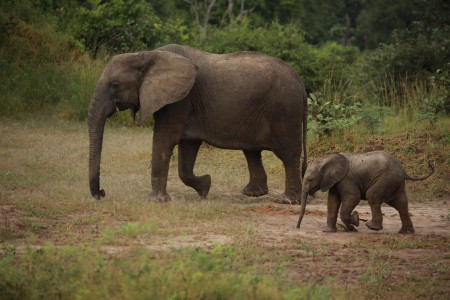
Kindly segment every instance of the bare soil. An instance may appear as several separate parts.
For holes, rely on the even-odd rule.
[[[288,274],[294,281],[322,283],[331,279],[342,286],[363,285],[377,286],[387,281],[395,289],[410,281],[423,281],[430,280],[429,285],[437,278],[443,283],[438,296],[424,291],[422,295],[413,295],[418,297],[433,298],[444,298],[450,296],[450,199],[448,197],[425,203],[410,203],[410,214],[416,230],[415,235],[401,235],[397,233],[401,226],[400,218],[396,210],[386,205],[382,207],[384,218],[382,231],[370,231],[362,221],[357,232],[345,232],[342,227],[335,233],[325,233],[321,231],[326,226],[326,204],[308,203],[300,231],[295,229],[300,207],[266,203],[246,208],[254,223],[259,236],[258,244],[267,249],[275,249],[292,258],[288,266]],[[359,213],[360,219],[371,219],[370,207],[362,202],[355,210]],[[398,292],[396,298],[411,297],[407,292],[403,297]]]
[[[109,245],[102,246],[103,250],[112,255],[125,254],[137,244],[146,248],[150,251],[163,251],[185,247],[195,247],[210,249],[216,244],[232,244],[237,237],[227,233],[227,222],[240,221],[244,220],[253,227],[252,242],[258,251],[254,262],[260,264],[267,274],[274,274],[280,265],[286,270],[285,275],[290,282],[317,284],[328,284],[368,291],[366,295],[377,298],[390,296],[402,299],[418,298],[447,299],[450,295],[450,197],[442,198],[423,203],[410,203],[410,214],[416,230],[415,235],[401,235],[397,233],[401,226],[399,215],[394,209],[386,205],[381,208],[384,214],[383,230],[377,232],[369,230],[362,221],[357,232],[345,232],[342,227],[337,233],[322,233],[326,223],[326,205],[323,200],[312,200],[308,203],[300,231],[295,228],[300,207],[273,203],[271,197],[262,197],[247,203],[240,201],[229,204],[241,212],[218,222],[224,222],[211,231],[208,225],[193,227],[186,223],[176,234],[172,233],[152,236],[149,238],[138,236],[132,243],[116,241]],[[3,232],[14,234],[15,245],[19,251],[26,245],[21,245],[20,239],[27,234],[27,226],[23,224],[22,212],[11,205],[2,205],[0,210]],[[80,241],[98,238],[97,228],[90,224],[84,224],[70,230],[80,237]],[[45,241],[57,242],[63,235],[47,228],[47,235],[41,235],[37,244],[25,247],[40,248]],[[370,219],[370,207],[363,202],[356,208],[361,219]],[[51,227],[62,226],[56,219],[55,223],[46,225]],[[71,220],[82,219],[83,215],[73,215]],[[414,286],[414,295],[409,289]]]

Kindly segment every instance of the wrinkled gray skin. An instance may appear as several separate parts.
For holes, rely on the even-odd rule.
[[[357,231],[355,227],[359,225],[359,219],[357,214],[351,213],[361,200],[367,200],[371,208],[372,218],[366,225],[369,229],[378,231],[383,228],[382,223],[383,219],[380,205],[384,202],[396,209],[399,213],[402,224],[399,234],[411,234],[415,232],[408,210],[408,202],[405,187],[405,180],[422,180],[432,175],[435,170],[430,163],[431,173],[421,178],[417,178],[409,176],[399,161],[391,155],[383,151],[375,151],[361,154],[335,153],[321,157],[309,164],[303,179],[303,189],[301,197],[301,211],[297,226],[299,229],[305,210],[307,195],[312,195],[320,189],[322,192],[329,191],[327,209],[328,209],[327,226],[323,232],[337,232],[336,224],[339,209],[340,207],[340,217],[342,221],[350,231]]]
[[[210,189],[211,179],[210,175],[196,176],[193,171],[197,153],[203,141],[220,148],[243,150],[247,160],[250,176],[249,182],[242,192],[249,196],[260,196],[268,193],[267,178],[261,159],[261,150],[272,150],[283,162],[286,175],[285,197],[292,201],[297,201],[301,193],[300,154],[304,152],[303,170],[306,170],[306,121],[307,103],[304,85],[294,70],[283,61],[255,52],[243,52],[221,55],[208,53],[178,45],[167,45],[153,51],[115,55],[105,68],[97,84],[91,100],[88,118],[90,144],[89,171],[90,190],[93,197],[99,199],[105,196],[104,190],[100,188],[100,163],[105,121],[118,110],[130,109],[134,115],[139,110],[140,123],[153,114],[155,122],[153,140],[151,179],[152,190],[148,199],[163,201],[171,200],[166,190],[170,158],[175,145],[179,145],[179,176],[186,185],[195,189],[201,197],[206,197]]]

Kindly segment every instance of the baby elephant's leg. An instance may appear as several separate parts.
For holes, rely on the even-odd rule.
[[[369,229],[378,231],[383,229],[382,222],[383,224],[383,218],[381,210],[381,203],[370,203],[373,201],[369,201],[372,214],[372,219],[366,223],[366,225]]]
[[[408,207],[408,201],[405,189],[403,185],[399,190],[396,195],[396,198],[392,201],[388,203],[391,206],[396,209],[399,213],[401,219],[402,225],[402,226],[398,233],[403,234],[414,234],[415,232],[412,222],[410,218]]]
[[[366,194],[368,202],[370,206],[372,215],[372,219],[366,223],[367,227],[372,230],[378,231],[383,229],[383,217],[381,209],[381,205],[383,201],[386,197],[389,192],[386,187],[384,182],[378,180],[372,187],[368,189]]]
[[[360,196],[356,194],[348,194],[350,195],[341,196],[342,198],[342,205],[340,213],[340,217],[343,222],[350,232],[351,231],[357,231],[356,227],[354,227],[359,225],[359,221],[358,216],[357,214],[352,214],[353,211],[359,203],[360,201]]]
[[[334,232],[338,231],[336,226],[338,213],[341,203],[341,199],[338,193],[333,189],[331,189],[328,194],[327,211],[328,211],[327,218],[327,227],[322,231],[325,232]]]

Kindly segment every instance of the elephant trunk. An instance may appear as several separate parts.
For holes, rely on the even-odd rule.
[[[89,183],[91,195],[96,199],[100,199],[105,196],[105,191],[100,188],[100,165],[104,130],[107,117],[114,113],[114,107],[110,107],[109,110],[105,109],[94,97],[91,101],[88,117],[89,139],[90,143],[89,156]]]
[[[307,195],[306,191],[302,191],[301,196],[301,205],[299,218],[297,224],[297,229],[300,229],[300,227],[303,217],[305,213],[306,203],[307,199]]]

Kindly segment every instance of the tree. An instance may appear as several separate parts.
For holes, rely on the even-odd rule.
[[[359,42],[359,46],[363,49],[373,49],[379,46],[380,43],[388,44],[392,42],[392,34],[394,30],[402,30],[406,29],[412,24],[413,18],[413,13],[414,1],[406,0],[399,0],[395,1],[387,0],[365,0],[363,9],[357,18],[357,33]]]
[[[256,8],[254,7],[250,9],[245,9],[245,0],[242,0],[240,1],[239,12],[237,16],[235,15],[235,11],[234,7],[235,1],[233,0],[228,0],[227,14],[228,14],[229,19],[230,23],[236,20],[239,21],[249,13],[253,11]]]
[[[450,17],[448,13],[450,10],[450,5],[447,1],[433,0],[415,0],[411,9],[410,25],[405,28],[394,30],[390,35],[391,43],[383,45],[372,54],[369,61],[371,70],[378,72],[381,78],[386,72],[395,77],[417,77],[425,78],[435,73],[436,70],[443,68],[450,60],[450,26]]]
[[[211,15],[212,10],[216,3],[216,0],[203,0],[203,4],[199,4],[199,0],[185,0],[183,1],[190,5],[190,9],[194,14],[195,18],[195,22],[202,32],[207,33],[207,29]]]

